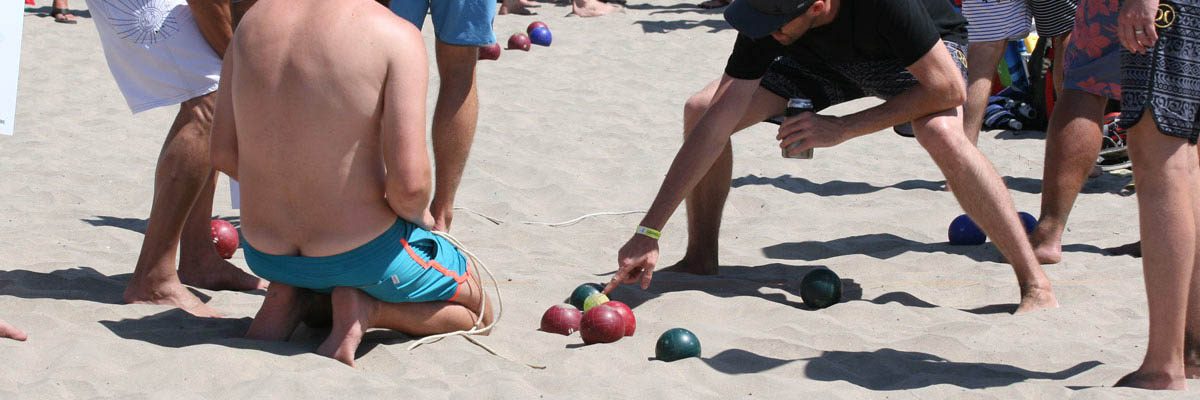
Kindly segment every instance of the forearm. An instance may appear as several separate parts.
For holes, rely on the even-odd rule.
[[[430,198],[430,185],[427,177],[424,184],[409,183],[403,184],[398,183],[388,185],[386,189],[386,196],[389,205],[397,216],[407,221],[420,224],[424,224],[428,213],[428,209]]]
[[[233,26],[230,5],[228,0],[186,0],[201,34],[219,57],[224,58],[225,51],[231,41],[233,33]]]
[[[686,196],[699,182],[712,166],[723,150],[738,122],[744,115],[750,99],[758,85],[758,81],[735,80],[726,76],[719,87],[711,105],[686,137],[683,144],[673,160],[656,197],[640,225],[661,230],[669,218]]]
[[[919,84],[886,101],[882,104],[845,116],[840,119],[843,124],[848,139],[870,134],[932,114],[962,105],[965,93],[956,94],[953,88],[937,90],[923,84]]]

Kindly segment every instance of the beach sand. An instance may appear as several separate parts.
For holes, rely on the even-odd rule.
[[[635,307],[639,332],[614,344],[583,346],[578,334],[567,337],[536,331],[543,310],[564,300],[578,283],[608,281],[619,249],[642,215],[597,216],[563,228],[522,223],[560,221],[595,212],[643,210],[649,205],[680,142],[683,101],[721,73],[735,36],[718,11],[699,10],[687,3],[633,1],[625,13],[594,19],[569,17],[570,7],[546,3],[535,16],[498,16],[495,26],[499,42],[538,19],[553,29],[554,46],[504,52],[498,61],[480,63],[480,124],[461,191],[453,230],[499,277],[505,308],[500,326],[482,341],[514,360],[547,366],[542,371],[490,355],[459,337],[407,351],[411,338],[385,331],[372,332],[360,350],[357,370],[313,353],[325,332],[304,327],[286,344],[241,339],[264,293],[198,291],[227,316],[203,320],[163,306],[120,305],[147,224],[156,155],[177,108],[169,107],[131,116],[108,71],[92,21],[83,10],[75,27],[30,14],[26,17],[15,137],[0,137],[0,317],[29,332],[29,342],[0,341],[0,398],[602,398],[1067,398],[1190,397],[1200,391],[1162,394],[1107,387],[1140,364],[1146,342],[1147,314],[1140,259],[1107,255],[1103,249],[1138,241],[1135,198],[1119,194],[1129,177],[1110,175],[1088,181],[1067,226],[1064,263],[1046,267],[1063,308],[1019,316],[1009,315],[1019,297],[1015,277],[993,246],[953,247],[946,244],[946,226],[962,210],[942,185],[942,176],[916,141],[885,131],[817,152],[812,161],[782,159],[770,125],[760,124],[734,137],[734,186],[725,211],[721,248],[722,275],[713,277],[658,273],[650,290],[624,286],[612,296]],[[979,143],[1004,177],[1019,209],[1038,214],[1044,134],[990,132]],[[845,301],[825,310],[810,310],[800,300],[797,286],[807,270],[829,267],[843,279]],[[668,363],[652,360],[658,334],[675,326],[693,330],[703,343],[703,358]],[[683,255],[687,229],[682,206],[663,231],[661,265],[671,265]],[[213,214],[237,221],[223,177]],[[865,99],[832,110],[842,114],[874,104]],[[232,261],[245,267],[240,251]]]

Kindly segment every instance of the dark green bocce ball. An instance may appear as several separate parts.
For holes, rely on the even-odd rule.
[[[673,328],[663,333],[659,338],[656,345],[655,355],[658,360],[669,362],[694,357],[700,357],[701,353],[701,344],[695,335],[689,330],[682,328]]]
[[[592,283],[586,283],[578,286],[570,296],[569,303],[578,309],[583,310],[585,300],[593,294],[601,293],[599,292],[604,288],[598,284]]]
[[[823,309],[837,303],[841,300],[842,290],[840,278],[832,271],[827,269],[818,269],[812,271],[805,275],[801,282],[800,291],[801,298],[805,304],[817,309]]]

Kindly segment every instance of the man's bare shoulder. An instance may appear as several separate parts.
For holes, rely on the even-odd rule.
[[[362,20],[364,33],[373,38],[384,40],[384,45],[397,45],[405,47],[416,45],[423,49],[423,40],[420,31],[411,23],[393,13],[385,7],[380,6],[372,1],[367,1],[368,4],[361,5],[362,13],[358,15]]]

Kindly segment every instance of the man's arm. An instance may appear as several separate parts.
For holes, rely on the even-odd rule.
[[[737,124],[745,114],[753,96],[759,85],[759,80],[743,80],[724,75],[721,79],[711,105],[688,135],[673,161],[653,203],[640,225],[660,231],[687,194],[695,187],[711,167],[724,148]],[[658,257],[657,239],[635,234],[620,250],[618,256],[619,269],[604,291],[609,292],[619,284],[640,282],[643,289],[649,286]]]
[[[685,197],[698,183],[707,172],[723,150],[737,124],[744,115],[759,84],[760,80],[747,80],[737,79],[724,75],[719,83],[711,105],[688,135],[673,161],[658,193],[647,214],[642,221],[642,225],[659,230],[663,227]]]
[[[220,87],[216,94],[216,102],[210,139],[210,156],[213,167],[234,179],[237,180],[238,156],[237,131],[232,97],[233,83],[231,79],[231,72],[236,61],[236,57],[231,56],[223,61],[220,78]]]
[[[428,209],[432,187],[431,168],[425,140],[426,94],[428,82],[426,53],[419,33],[413,26],[397,24],[397,38],[389,42],[388,71],[384,86],[384,98],[380,126],[380,138],[383,162],[386,169],[385,188],[388,203],[396,214],[404,220],[426,227],[433,225]]]
[[[219,57],[223,59],[227,48],[231,41],[233,33],[232,17],[229,0],[186,0],[201,34]]]
[[[947,51],[944,43],[939,40],[934,46],[912,65],[907,68],[918,80],[918,85],[874,107],[842,117],[822,116],[808,113],[786,120],[779,130],[777,139],[782,140],[781,146],[785,148],[794,143],[799,143],[791,151],[796,153],[815,147],[831,147],[850,139],[872,133],[931,114],[961,106],[966,99],[966,87],[960,71]]]

